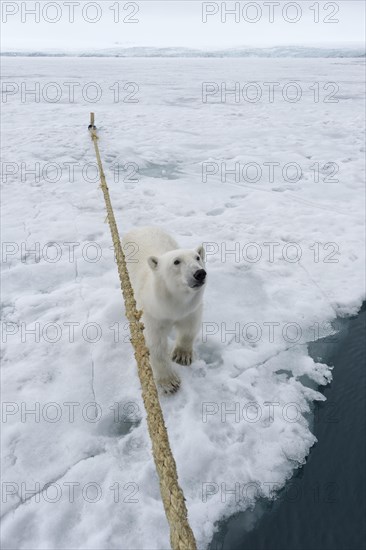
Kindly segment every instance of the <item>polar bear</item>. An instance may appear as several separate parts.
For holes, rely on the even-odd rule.
[[[151,363],[155,380],[165,393],[174,393],[180,387],[180,379],[172,368],[168,347],[168,335],[174,326],[177,336],[175,346],[171,357],[173,361],[182,365],[190,365],[192,361],[192,345],[201,325],[203,293],[206,283],[205,256],[203,246],[199,246],[195,249],[180,249],[173,238],[160,228],[147,226],[135,229],[126,234],[122,241],[126,262],[138,309],[143,311],[142,320],[145,327],[144,334],[150,353]]]

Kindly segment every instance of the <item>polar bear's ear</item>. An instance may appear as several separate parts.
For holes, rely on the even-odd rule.
[[[205,250],[203,246],[204,245],[200,245],[200,246],[196,248],[196,251],[200,256],[203,261],[205,261]]]
[[[155,256],[149,256],[147,260],[150,267],[153,271],[157,270],[158,266],[158,258]]]

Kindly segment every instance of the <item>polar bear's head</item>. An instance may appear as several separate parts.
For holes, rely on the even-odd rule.
[[[205,260],[205,254],[203,246],[200,246],[195,249],[178,249],[167,252],[159,256],[149,256],[148,263],[152,271],[163,280],[170,292],[175,293],[180,289],[196,292],[204,287],[206,279]]]

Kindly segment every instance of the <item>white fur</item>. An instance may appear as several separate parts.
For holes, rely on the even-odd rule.
[[[177,328],[177,338],[172,358],[175,362],[185,365],[191,364],[193,342],[199,330],[202,313],[202,301],[205,284],[199,287],[193,288],[197,282],[193,275],[204,268],[204,251],[202,246],[193,249],[180,249],[174,239],[159,227],[142,227],[126,234],[122,242],[128,269],[138,308],[143,310],[142,320],[145,327],[145,339],[150,352],[151,363],[156,381],[166,392],[174,392],[179,388],[180,380],[172,368],[168,347],[168,336],[173,327]],[[180,261],[179,265],[173,264],[176,259]]]

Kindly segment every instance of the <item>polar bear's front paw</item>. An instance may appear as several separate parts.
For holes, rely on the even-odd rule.
[[[179,388],[180,386],[180,379],[176,374],[172,372],[169,376],[161,377],[157,379],[157,383],[162,389],[164,393],[168,394],[172,394],[176,392]]]
[[[193,355],[192,350],[176,347],[173,352],[172,355],[172,360],[177,363],[186,366],[190,365],[192,363],[192,359]]]

